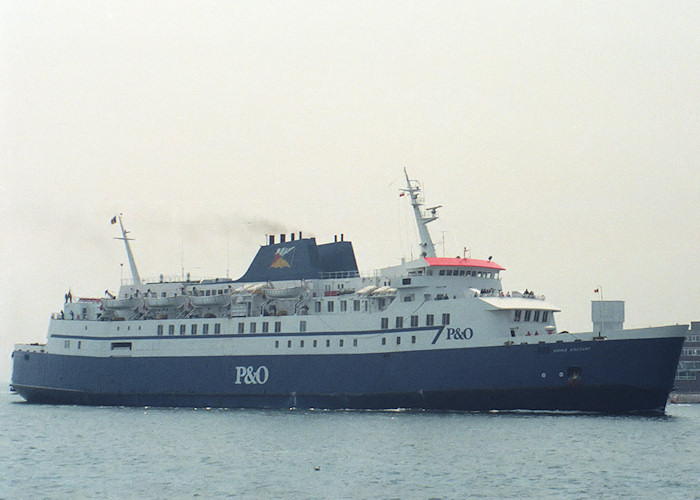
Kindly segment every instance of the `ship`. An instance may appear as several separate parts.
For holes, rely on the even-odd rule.
[[[410,203],[419,235],[418,257],[370,273],[359,272],[352,243],[342,235],[323,245],[300,233],[269,235],[240,279],[141,279],[121,215],[111,220],[119,225],[132,276],[120,285],[118,294],[99,298],[75,298],[67,292],[61,312],[51,315],[46,344],[15,344],[11,388],[29,403],[151,407],[209,407],[303,409],[486,411],[663,412],[673,383],[687,324],[624,330],[615,328],[579,333],[558,330],[554,316],[561,309],[531,290],[506,291],[501,284],[505,268],[490,258],[438,257],[427,225],[437,219],[439,206],[426,207],[422,185],[404,170],[406,185],[399,191]]]

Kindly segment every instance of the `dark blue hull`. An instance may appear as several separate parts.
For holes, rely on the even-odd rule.
[[[662,411],[672,387],[683,338],[669,338],[536,344],[493,347],[364,354],[191,357],[116,357],[102,358],[15,351],[12,387],[28,401],[38,403],[100,405],[269,408],[384,409],[398,408],[473,411],[500,410],[531,410],[599,412]]]

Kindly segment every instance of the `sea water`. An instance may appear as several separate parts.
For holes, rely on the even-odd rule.
[[[618,416],[518,413],[467,413],[395,411],[338,411],[138,408],[36,405],[24,404],[19,396],[0,393],[0,498],[181,498],[204,497],[276,498],[700,498],[700,405],[669,405],[665,416]]]

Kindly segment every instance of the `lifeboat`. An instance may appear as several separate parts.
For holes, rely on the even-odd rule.
[[[264,293],[266,297],[272,299],[295,298],[299,297],[305,293],[306,288],[302,286],[294,286],[296,287],[280,288],[265,288]]]
[[[111,299],[101,299],[102,306],[107,310],[129,310],[136,309],[141,304],[141,298],[133,298]]]
[[[177,296],[163,297],[149,297],[145,298],[145,302],[148,307],[154,309],[161,309],[174,308],[181,307],[186,301],[188,297],[181,295]]]
[[[202,307],[223,306],[227,305],[231,301],[231,296],[228,294],[219,294],[215,295],[211,295],[207,296],[205,295],[191,296],[190,299],[191,304],[195,307]]]

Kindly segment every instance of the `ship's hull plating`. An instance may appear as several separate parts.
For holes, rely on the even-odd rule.
[[[91,357],[15,351],[12,387],[28,401],[38,403],[104,405],[268,408],[381,409],[399,408],[474,411],[497,410],[535,410],[600,412],[663,411],[673,382],[683,337],[593,341],[367,354],[332,354],[253,356],[169,357]]]

